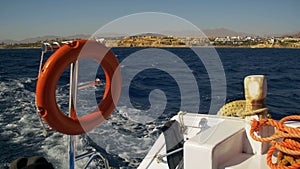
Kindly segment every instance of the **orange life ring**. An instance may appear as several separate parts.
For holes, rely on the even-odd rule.
[[[76,135],[88,132],[98,126],[111,115],[116,105],[120,95],[121,89],[121,74],[118,62],[112,51],[95,41],[87,40],[79,40],[65,45],[60,48],[47,60],[42,69],[37,81],[36,90],[36,105],[40,115],[47,124],[55,130],[62,133],[70,135]],[[106,87],[102,100],[98,105],[98,109],[89,114],[78,118],[76,117],[69,117],[63,113],[62,113],[57,104],[56,99],[56,86],[61,75],[70,64],[81,58],[87,58],[95,60],[100,64],[106,77]],[[70,114],[76,114],[75,109]]]

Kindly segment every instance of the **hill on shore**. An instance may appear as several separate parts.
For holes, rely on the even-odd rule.
[[[64,40],[81,39],[86,39],[90,38],[91,35],[85,34],[76,34],[78,35],[66,36],[62,37],[64,36],[49,35],[36,37],[28,38],[21,40],[0,39],[0,43],[9,44],[23,44],[39,42],[44,41],[51,41],[55,40],[60,41]],[[231,36],[229,37],[236,36],[256,36],[258,35],[242,32],[237,32],[229,29],[223,28],[218,28],[214,29],[203,29],[202,32],[208,37],[222,37]],[[165,31],[166,34],[177,36],[179,37],[180,35],[185,36],[187,35],[191,37],[199,36],[199,32],[189,32],[185,31],[179,32],[173,32]],[[269,36],[271,37],[275,36],[280,37],[289,37],[300,38],[300,31],[296,33],[287,33],[280,35],[274,35],[270,34]],[[112,34],[115,37],[119,36],[119,38],[122,38],[122,36],[115,33],[107,33],[108,37],[113,37]]]

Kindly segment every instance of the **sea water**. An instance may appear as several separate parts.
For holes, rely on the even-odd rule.
[[[117,168],[136,168],[161,132],[160,127],[181,109],[181,100],[189,97],[182,96],[180,86],[171,74],[155,67],[139,71],[129,83],[129,99],[133,107],[127,107],[126,105],[118,106],[109,119],[105,123],[88,134],[77,137],[78,152],[82,152],[93,147],[109,160],[110,166]],[[46,137],[43,135],[35,107],[35,89],[37,78],[41,49],[1,49],[0,55],[0,168],[8,168],[10,162],[17,158],[41,155],[47,158],[57,168],[67,168],[67,136],[58,133],[54,133]],[[244,98],[243,80],[246,75],[261,74],[266,75],[268,82],[267,106],[273,118],[278,119],[288,115],[300,115],[300,49],[246,49],[217,48],[218,53],[225,71],[226,83],[226,102]],[[199,59],[194,52],[187,48],[167,48],[163,49],[176,55],[186,64],[196,80],[197,90],[193,86],[188,89],[188,93],[195,91],[199,92],[199,100],[191,100],[191,105],[200,102],[200,107],[197,113],[206,113],[210,110],[211,94],[211,81],[204,64]],[[149,109],[152,102],[148,100],[152,91],[158,91],[158,95],[153,96],[154,102],[163,90],[166,103],[162,114],[157,115],[153,120],[140,122],[138,116]],[[80,90],[83,99],[79,99],[79,109],[88,111],[94,105],[89,101],[84,100],[85,94],[92,91],[95,96],[92,102],[100,101],[104,91],[105,80],[103,73],[100,68],[97,74],[104,84],[97,87]],[[68,101],[69,79],[68,70],[60,78],[57,88],[57,101],[64,113],[68,110]],[[129,56],[145,48],[112,48],[114,53],[121,64]],[[185,74],[180,75],[180,69],[171,66],[170,71],[176,72],[180,80],[185,80]],[[83,162],[78,162],[77,167],[83,166]],[[50,56],[51,52],[46,54],[46,58]]]

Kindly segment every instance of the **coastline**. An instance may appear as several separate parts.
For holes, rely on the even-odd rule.
[[[272,38],[249,37],[231,37],[227,36],[226,38],[222,37],[184,37],[165,36],[143,35],[137,36],[108,38],[103,40],[103,38],[94,40],[101,42],[101,40],[105,43],[107,47],[112,48],[273,48],[277,48],[300,49],[300,38],[282,37],[277,38],[271,37]],[[35,41],[37,42],[19,43],[0,43],[0,49],[32,49],[41,48],[44,41]],[[59,44],[61,45],[76,39],[64,39],[64,41],[58,41],[49,40],[51,41],[46,41],[48,45]]]
[[[243,44],[238,45],[236,44],[207,44],[209,43],[199,45],[195,45],[177,44],[163,44],[155,43],[151,44],[147,43],[132,43],[128,42],[118,43],[119,41],[114,42],[108,41],[106,44],[107,47],[112,48],[251,48],[255,49],[257,48],[262,49],[262,48],[283,49],[300,49],[300,43],[285,43],[285,45],[282,45],[278,43],[270,44],[261,44],[263,43],[247,45]],[[42,44],[42,42],[37,43],[36,41],[36,43],[16,44],[4,44],[0,45],[0,49],[36,49],[41,48]]]
[[[300,49],[300,47],[260,47],[242,46],[140,46],[136,47],[118,46],[107,46],[110,48],[219,48],[217,49],[222,48],[241,49],[244,49],[242,48],[249,49]],[[0,47],[0,50],[20,49],[41,49],[41,47]]]
[[[4,48],[0,47],[0,50],[13,49],[41,49],[41,47],[18,47],[8,48],[10,47]]]

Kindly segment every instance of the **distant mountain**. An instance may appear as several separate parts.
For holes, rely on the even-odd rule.
[[[78,34],[76,35],[64,37],[66,39],[87,39],[91,37],[91,35],[83,34]]]
[[[280,36],[283,37],[287,37],[300,38],[300,32],[298,32],[296,33],[287,34]]]
[[[29,38],[22,40],[19,41],[6,39],[7,40],[1,40],[0,38],[0,43],[11,44],[29,43],[33,43],[41,41],[62,40],[83,39],[88,39],[92,35],[84,34],[76,34],[78,35],[66,36],[64,37],[60,36],[50,35],[37,37]],[[237,32],[229,29],[223,28],[218,28],[216,29],[204,29],[202,30],[204,34],[208,37],[217,37],[236,36],[256,36],[258,35],[241,32]],[[169,31],[165,31],[159,36],[166,35],[171,35],[180,37],[183,36],[195,37],[199,37],[199,32],[196,31],[192,32],[194,31],[182,30],[184,31],[179,31],[173,32]],[[276,34],[276,37],[291,37],[300,38],[300,32],[296,33],[286,34]],[[115,37],[120,37],[125,36],[117,33],[116,33],[106,33],[100,35],[103,36],[98,38],[106,37],[108,38]],[[144,35],[158,35],[160,34],[153,33],[148,33]],[[274,36],[275,38],[275,34],[270,34],[266,36]]]
[[[65,37],[52,35],[48,35],[39,37],[27,38],[22,40],[18,40],[20,41],[5,39],[7,40],[0,40],[0,43],[13,44],[29,43],[33,43],[41,41],[47,41],[58,40],[62,40],[79,39],[87,39],[91,36],[89,35],[83,34],[79,34],[77,35],[67,36]]]
[[[61,38],[58,36],[46,35],[48,36],[37,37],[31,38],[27,38],[23,40],[17,42],[20,43],[34,43],[40,41],[55,40]]]
[[[202,30],[206,36],[211,37],[218,37],[235,36],[255,36],[257,35],[241,32],[237,32],[229,29],[223,28],[218,28],[216,29],[206,29]]]
[[[300,38],[300,32],[297,33],[293,35],[292,36],[296,38]]]
[[[235,36],[257,36],[257,35],[241,32],[237,32],[229,29],[223,28],[218,28],[216,29],[205,29],[201,30],[204,34],[194,29],[192,30],[171,31],[162,31],[161,33],[165,35],[171,35],[181,37],[185,36],[188,37],[200,37],[204,36],[209,37],[218,37]]]
[[[20,41],[17,41],[9,39],[3,39],[5,40],[0,40],[0,43],[11,44],[17,43]]]

